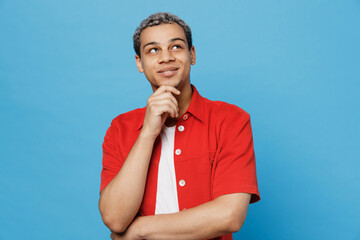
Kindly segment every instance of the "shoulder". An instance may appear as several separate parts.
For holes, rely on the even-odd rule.
[[[243,121],[247,121],[250,117],[249,113],[248,113],[243,109],[236,105],[232,104],[222,101],[213,101],[206,98],[204,98],[204,101],[205,109],[210,118],[214,118],[221,122],[225,122],[230,123],[234,121],[236,122]]]
[[[145,113],[145,107],[143,108],[138,108],[125,113],[123,113],[114,118],[111,123],[111,126],[119,128],[130,128],[128,129],[136,128],[142,125]]]
[[[145,107],[143,108],[139,108],[132,110],[128,112],[123,113],[119,115],[113,119],[113,122],[119,122],[123,121],[127,122],[130,121],[130,122],[138,120],[143,118],[145,113]]]

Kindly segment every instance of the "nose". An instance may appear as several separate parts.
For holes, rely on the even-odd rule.
[[[164,63],[174,61],[175,59],[171,52],[168,50],[165,50],[161,51],[161,52],[159,60],[159,63]]]

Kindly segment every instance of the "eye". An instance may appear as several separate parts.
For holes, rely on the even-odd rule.
[[[151,48],[150,50],[149,48],[149,53],[154,53],[158,52],[158,49],[156,48]]]
[[[183,48],[179,45],[174,45],[172,48],[174,50]]]

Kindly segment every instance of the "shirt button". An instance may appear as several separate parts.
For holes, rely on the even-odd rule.
[[[181,149],[176,149],[175,153],[176,155],[180,155],[181,153]]]
[[[181,187],[185,186],[185,180],[181,180],[180,179],[179,184]]]
[[[183,116],[183,120],[187,120],[188,118],[188,114],[184,114]]]
[[[179,131],[182,132],[184,131],[184,126],[180,125],[178,128]]]

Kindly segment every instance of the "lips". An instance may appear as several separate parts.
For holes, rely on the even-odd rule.
[[[177,72],[177,70],[180,68],[174,67],[169,67],[161,69],[158,71],[156,72],[165,77],[170,77],[174,76]]]

